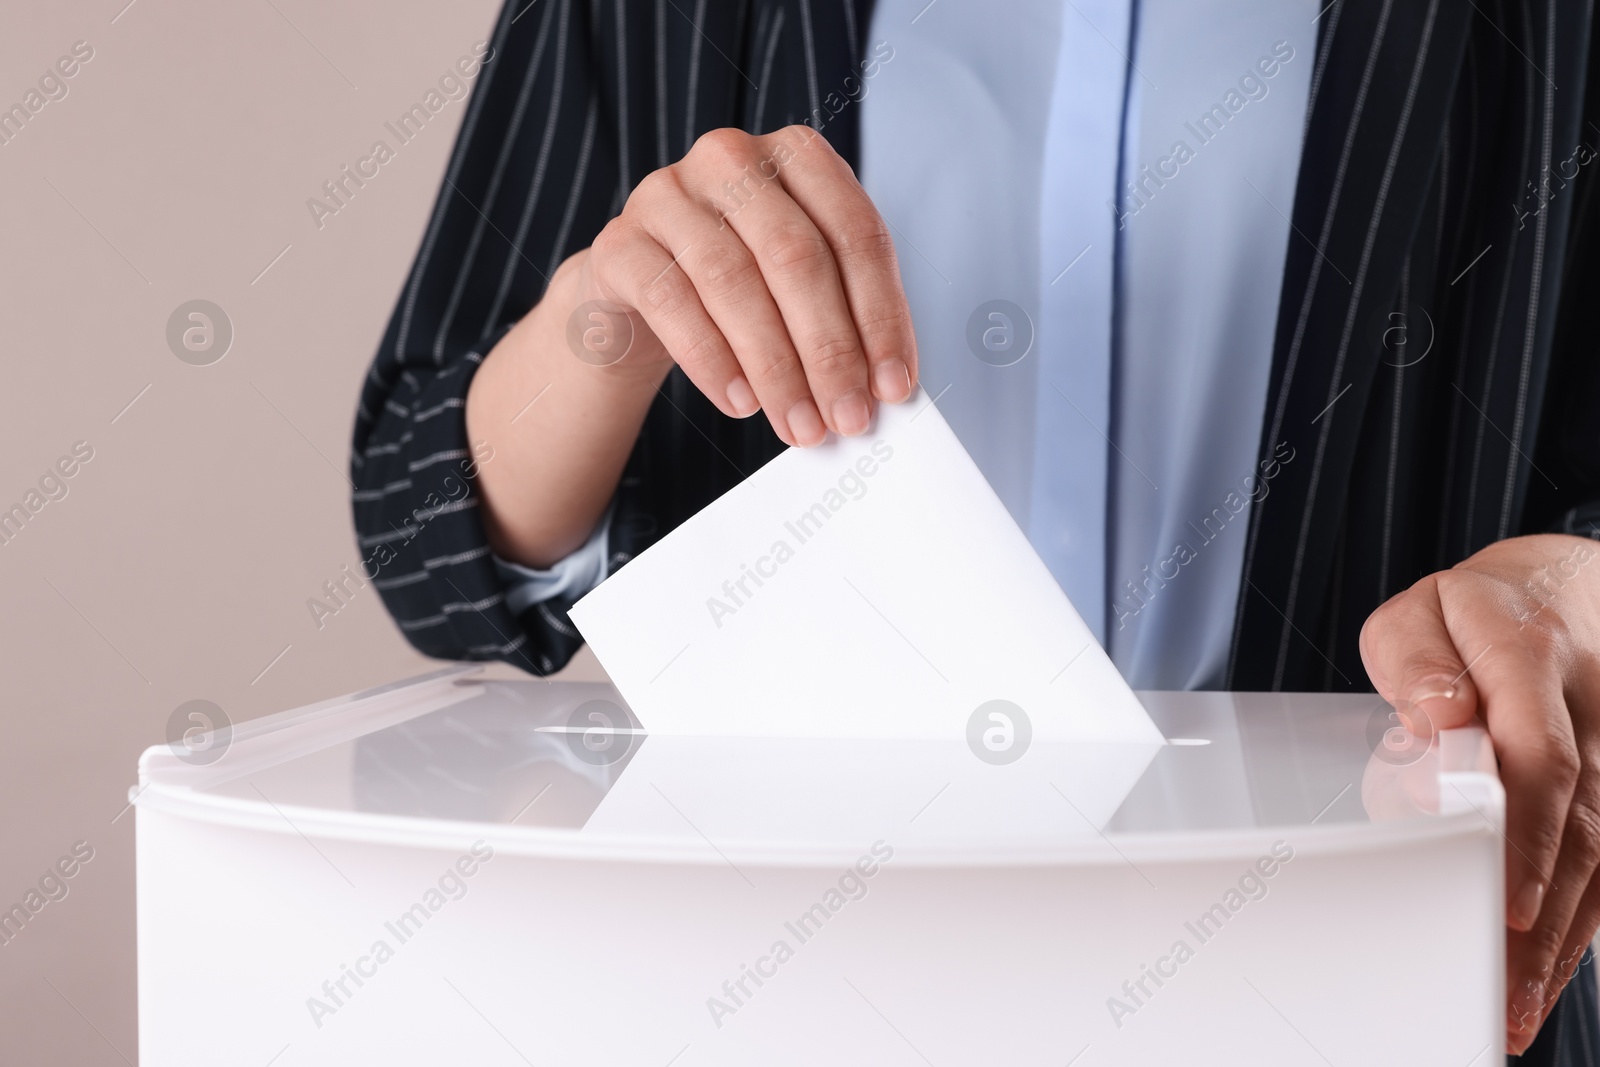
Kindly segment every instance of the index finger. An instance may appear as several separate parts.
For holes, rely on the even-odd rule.
[[[1448,627],[1438,589],[1438,575],[1429,575],[1383,604],[1369,617],[1360,634],[1359,647],[1364,665],[1379,695],[1394,705],[1405,726],[1419,737],[1430,737],[1434,730],[1465,726],[1478,712],[1478,696],[1469,667]]]
[[[791,158],[778,168],[779,179],[789,196],[809,216],[832,249],[846,297],[869,367],[873,394],[879,401],[898,402],[910,397],[918,372],[917,344],[900,276],[891,231],[847,164],[818,132],[799,125],[771,134],[773,161],[786,154]]]

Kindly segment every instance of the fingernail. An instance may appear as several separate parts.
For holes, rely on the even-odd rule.
[[[1407,698],[1415,704],[1434,699],[1452,699],[1456,693],[1456,680],[1446,675],[1436,675],[1422,679],[1412,685]]]
[[[1541,909],[1546,887],[1541,880],[1534,879],[1525,883],[1514,897],[1510,913],[1510,922],[1514,929],[1525,932],[1531,929],[1536,921]]]
[[[899,402],[910,395],[911,389],[908,367],[905,362],[896,357],[879,363],[873,370],[873,385],[876,396],[886,402]]]
[[[870,419],[870,413],[866,391],[862,389],[855,389],[836,399],[832,407],[833,422],[838,432],[843,435],[850,436],[858,435],[867,429]]]
[[[787,423],[791,434],[797,445],[809,446],[821,443],[826,433],[826,428],[815,405],[811,399],[807,398],[794,403],[787,414]]]
[[[749,416],[759,409],[759,402],[747,380],[742,375],[738,375],[728,384],[726,392],[729,404],[740,418]]]
[[[1406,697],[1397,709],[1403,722],[1412,733],[1420,737],[1431,737],[1435,731],[1433,721],[1428,712],[1427,703],[1434,701],[1448,701],[1456,695],[1457,690],[1452,679],[1443,675],[1425,678],[1411,686]]]
[[[1507,1022],[1506,1045],[1506,1051],[1509,1056],[1520,1056],[1525,1052],[1528,1045],[1532,1043],[1535,1031],[1529,1027],[1537,1020],[1522,1020],[1512,1019]]]

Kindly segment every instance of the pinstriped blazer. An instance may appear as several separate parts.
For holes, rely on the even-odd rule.
[[[1501,538],[1552,529],[1594,535],[1600,527],[1600,384],[1596,185],[1600,145],[1591,0],[1335,0],[1321,18],[1260,451],[1264,459],[1285,442],[1300,454],[1252,511],[1229,666],[1231,689],[1366,689],[1355,640],[1362,621],[1389,595]],[[502,13],[419,251],[360,394],[351,459],[355,523],[365,568],[407,638],[423,653],[446,658],[500,658],[542,675],[562,667],[582,642],[558,598],[513,615],[491,560],[472,476],[493,450],[466,440],[463,399],[481,358],[537,300],[561,259],[588,245],[644,175],[681,157],[701,132],[733,125],[756,133],[807,121],[849,161],[857,159],[859,77],[871,0],[515,0]],[[610,520],[613,570],[783,449],[764,421],[725,419],[675,370],[662,387],[626,469]],[[1584,981],[1573,985],[1525,1063],[1588,1063],[1595,990]]]

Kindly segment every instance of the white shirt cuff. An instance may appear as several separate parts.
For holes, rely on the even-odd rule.
[[[608,533],[614,505],[604,514],[586,543],[547,569],[536,569],[503,560],[497,555],[492,555],[497,574],[507,585],[505,602],[513,615],[519,615],[533,605],[560,597],[576,600],[597,586],[605,578],[608,553]]]

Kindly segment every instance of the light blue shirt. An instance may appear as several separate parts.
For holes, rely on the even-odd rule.
[[[1124,191],[1119,250],[1120,301],[1112,423],[1119,453],[1111,462],[1107,636],[1112,659],[1136,687],[1168,689],[1219,688],[1223,685],[1237,607],[1251,503],[1273,489],[1258,465],[1283,271],[1291,227],[1317,29],[1313,21],[1327,0],[1138,0],[1133,61],[1144,76],[1131,75],[1122,173],[1140,188],[1136,198]]]
[[[919,343],[922,382],[1087,623],[1135,687],[1179,689],[1219,687],[1231,638],[1251,496],[1271,491],[1255,468],[1307,101],[1317,5],[1309,0],[1018,0],[1003,6],[959,0],[878,0],[868,41],[893,47],[862,100],[862,182],[893,230]],[[514,612],[561,593],[580,595],[605,577],[605,523],[586,546],[546,572],[498,562]]]
[[[870,37],[895,46],[863,102],[862,183],[892,227],[919,341],[923,384],[1117,666],[1136,688],[1215,688],[1223,682],[1240,578],[1258,448],[1306,107],[1317,6],[1304,0],[1015,0],[1004,8],[948,0],[879,0]],[[1016,350],[982,351],[969,339],[968,318],[998,299],[1022,309],[1013,329],[1035,335],[1027,356],[1001,367]],[[991,337],[1006,338],[1004,311]]]

